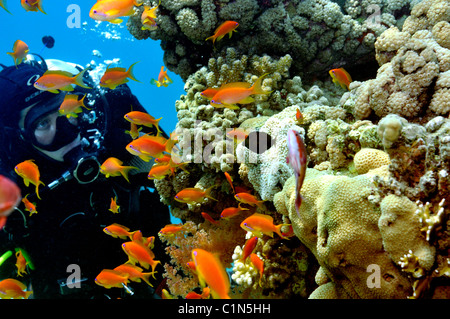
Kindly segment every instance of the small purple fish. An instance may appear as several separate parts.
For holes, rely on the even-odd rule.
[[[306,171],[307,158],[306,149],[305,145],[301,136],[297,131],[290,129],[287,134],[287,138],[288,150],[287,162],[293,169],[295,173],[296,183],[296,196],[295,205],[298,216],[300,219],[299,209],[302,202],[302,196],[300,195],[300,191],[305,177]]]

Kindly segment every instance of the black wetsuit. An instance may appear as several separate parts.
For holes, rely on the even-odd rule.
[[[147,178],[148,170],[135,174],[130,171],[130,184],[122,176],[105,178],[101,173],[94,182],[87,184],[79,184],[74,178],[53,189],[40,192],[41,200],[34,198],[38,213],[29,217],[22,204],[18,207],[25,213],[26,223],[17,210],[11,214],[3,231],[0,231],[0,255],[9,249],[20,247],[30,255],[35,268],[23,277],[16,277],[15,258],[11,257],[0,269],[0,280],[6,278],[16,278],[32,286],[35,298],[100,298],[104,297],[139,298],[155,297],[155,290],[161,282],[163,270],[162,265],[157,266],[157,280],[150,278],[153,288],[142,282],[128,284],[136,292],[132,296],[123,289],[114,288],[108,289],[96,285],[94,279],[102,269],[112,269],[129,260],[121,246],[125,240],[111,237],[103,232],[104,227],[113,223],[121,224],[133,230],[141,230],[144,237],[156,236],[154,251],[156,260],[161,260],[163,265],[167,258],[157,234],[162,227],[170,222],[169,208],[160,202],[160,197],[154,189],[152,181]],[[124,132],[130,129],[130,124],[122,117],[132,109],[136,111],[145,111],[125,84],[104,94],[107,103],[102,99],[96,100],[95,108],[104,107],[107,125],[102,147],[96,156],[100,164],[110,156],[118,157],[126,165],[138,159],[126,151],[125,147],[131,140],[130,136]],[[15,164],[28,159],[34,159],[39,168],[42,180],[46,185],[59,177],[68,169],[65,165],[40,156],[38,152],[28,145],[29,149],[17,148],[13,144],[12,148],[18,151],[10,158],[2,158],[0,164],[0,173],[14,179],[22,189],[22,196],[34,192],[35,186],[24,187],[22,179],[13,171]],[[120,213],[114,214],[108,210],[112,198],[117,196]],[[73,279],[78,277],[78,270],[81,271],[81,288],[66,286],[67,282],[74,284]]]

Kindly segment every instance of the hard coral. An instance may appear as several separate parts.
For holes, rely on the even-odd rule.
[[[323,271],[331,281],[327,285],[327,294],[319,293],[322,289],[320,285],[317,293],[313,293],[310,297],[325,296],[345,296],[353,298],[404,298],[410,294],[412,290],[410,282],[401,272],[385,252],[381,236],[377,226],[381,214],[379,208],[367,199],[376,192],[371,177],[364,175],[359,175],[353,178],[342,176],[334,176],[319,172],[313,169],[308,169],[301,193],[303,201],[298,214],[295,209],[295,183],[291,177],[285,184],[282,192],[275,195],[274,203],[280,213],[288,213],[296,235],[315,255]],[[367,285],[368,271],[370,265],[377,265],[381,272],[380,285],[381,289],[371,288]]]
[[[381,167],[381,166],[389,164],[390,162],[388,154],[383,151],[375,149],[369,148],[364,148],[355,154],[354,159],[354,163],[356,170],[359,174],[366,174],[369,170]]]
[[[368,118],[373,110],[376,116],[381,117],[391,114],[397,114],[411,120],[432,112],[427,116],[440,115],[447,115],[450,111],[450,88],[446,80],[447,74],[450,69],[450,51],[447,47],[446,39],[450,38],[450,29],[447,24],[449,7],[448,2],[439,0],[427,0],[420,3],[415,6],[410,17],[406,20],[401,32],[397,27],[392,27],[384,32],[375,43],[377,61],[381,65],[376,78],[354,86],[351,93],[354,104],[353,112],[356,118],[361,119]],[[413,20],[418,24],[413,26]]]
[[[394,12],[408,12],[410,0],[398,5],[386,7],[380,17],[380,23],[370,23],[368,8],[369,3],[361,5],[357,3],[347,10],[352,14],[347,16],[338,4],[329,0],[309,0],[271,1],[262,5],[256,0],[241,0],[231,1],[205,0],[173,1],[163,0],[159,6],[156,21],[159,29],[153,31],[141,30],[140,14],[144,8],[138,8],[138,15],[130,17],[127,24],[129,32],[138,39],[145,39],[149,37],[155,40],[161,40],[164,51],[164,61],[169,70],[178,74],[185,80],[196,71],[208,64],[208,59],[222,55],[231,42],[241,55],[257,55],[268,54],[274,57],[280,57],[289,54],[296,56],[293,66],[294,70],[302,74],[327,71],[334,65],[339,65],[353,61],[357,63],[371,59],[371,51],[375,38],[388,27],[397,23]],[[231,39],[225,38],[213,45],[204,41],[225,19],[239,22],[238,32]],[[144,3],[156,5],[155,1],[147,1]]]

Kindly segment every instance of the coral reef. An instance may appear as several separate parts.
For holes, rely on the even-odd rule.
[[[359,1],[349,0],[342,6],[330,0],[291,0],[287,1],[277,0],[272,1],[242,0],[228,1],[210,0],[198,1],[194,0],[184,1],[161,0],[156,20],[158,27],[155,31],[143,30],[140,15],[144,8],[138,8],[138,14],[130,18],[127,24],[129,32],[138,39],[148,39],[161,40],[161,46],[165,52],[164,61],[169,70],[178,74],[185,80],[196,71],[207,64],[209,59],[224,53],[231,42],[226,37],[214,45],[205,41],[224,20],[231,20],[239,22],[238,32],[233,35],[232,43],[240,55],[259,55],[266,54],[278,58],[288,54],[297,57],[293,63],[293,69],[302,75],[326,71],[334,65],[358,64],[371,60],[374,41],[385,29],[395,25],[400,26],[410,9],[411,0],[401,1],[380,0],[374,1]],[[157,1],[144,0],[144,4],[156,6]]]
[[[186,265],[192,248],[201,248],[218,254],[232,276],[231,297],[247,298],[449,298],[450,204],[450,50],[450,5],[447,0],[398,1],[386,0],[343,1],[313,0],[272,1],[240,0],[230,1],[162,0],[157,12],[157,30],[141,30],[139,13],[128,21],[128,29],[137,38],[162,40],[165,66],[185,79],[185,93],[176,103],[178,122],[175,132],[185,170],[154,182],[161,199],[185,225],[184,236],[162,237],[172,261],[164,266],[170,293],[181,298],[199,286],[197,278]],[[293,237],[288,240],[279,237],[259,239],[254,251],[265,264],[262,279],[250,261],[240,261],[246,234],[239,225],[242,220],[255,212],[270,215],[276,224],[292,224]],[[268,94],[254,96],[254,101],[237,109],[215,108],[200,92],[234,82],[246,82],[251,85],[264,74],[262,87]],[[308,155],[308,168],[300,194],[303,198],[298,215],[295,207],[295,181],[292,168],[285,162],[288,151],[286,136],[288,129],[296,130],[303,137]],[[251,150],[245,140],[235,142],[226,135],[227,130],[238,129],[268,134],[273,142],[266,151],[257,153]],[[225,208],[238,206],[233,192],[236,188],[249,192],[264,203],[228,220],[220,220],[220,214]],[[341,66],[354,69],[353,74],[363,80],[352,82],[347,93],[326,79],[328,69]],[[213,186],[211,198],[200,204],[186,204],[175,201],[174,196],[183,189],[193,186],[205,190]],[[223,20],[235,20],[240,24],[232,38],[225,37],[213,45],[205,40]],[[375,60],[379,65],[376,75],[362,72],[359,64]],[[200,212],[207,212],[218,224],[205,221]],[[225,176],[225,171],[232,177],[234,190]],[[157,2],[145,0],[145,4],[155,6]]]

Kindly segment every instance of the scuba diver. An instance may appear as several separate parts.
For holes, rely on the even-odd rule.
[[[126,226],[132,230],[140,230],[145,237],[156,236],[159,230],[171,221],[168,207],[161,203],[152,181],[146,178],[153,162],[147,163],[132,155],[124,148],[132,139],[126,131],[130,129],[130,123],[124,119],[124,115],[132,110],[146,112],[125,83],[113,90],[100,88],[86,71],[83,75],[83,82],[91,88],[76,86],[70,94],[86,95],[84,101],[88,109],[74,117],[62,116],[57,112],[67,92],[53,93],[36,89],[32,84],[48,70],[63,70],[75,75],[84,69],[78,65],[57,60],[45,60],[38,55],[28,55],[27,61],[16,66],[0,68],[0,174],[16,182],[21,189],[22,196],[35,203],[37,213],[29,216],[22,203],[12,212],[0,234],[0,254],[9,250],[19,249],[24,252],[29,262],[28,272],[22,277],[16,276],[15,257],[0,265],[0,280],[7,278],[16,278],[32,289],[34,298],[158,298],[155,292],[162,281],[162,265],[167,261],[163,246],[156,243],[154,247],[155,259],[162,262],[156,268],[156,279],[150,278],[153,288],[144,282],[128,284],[130,289],[106,289],[96,284],[94,279],[104,269],[113,269],[127,261],[128,257],[122,249],[123,240],[109,236],[103,232],[104,227],[114,223]],[[24,180],[13,170],[17,164],[30,159],[38,166],[42,183],[37,194],[34,185],[24,186]],[[126,165],[137,167],[129,172],[129,182],[121,176],[108,178],[100,172],[100,166],[108,157],[116,157]],[[109,210],[112,198],[116,199],[120,211],[115,215]],[[146,128],[147,132],[156,135],[156,128]],[[168,136],[161,130],[164,137]]]

